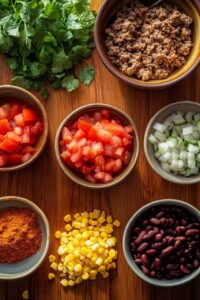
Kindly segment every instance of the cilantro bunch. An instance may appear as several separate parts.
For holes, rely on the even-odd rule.
[[[27,89],[34,88],[41,93],[44,98],[48,98],[48,92],[46,88],[48,81],[54,89],[65,88],[70,92],[78,87],[81,80],[86,86],[90,84],[94,76],[94,69],[92,65],[86,67],[78,74],[75,73],[76,66],[82,62],[91,55],[91,51],[94,46],[93,35],[93,31],[95,20],[95,13],[90,10],[90,0],[0,0],[0,53],[6,54],[7,58],[7,62],[14,75],[12,80],[12,84],[21,86]]]

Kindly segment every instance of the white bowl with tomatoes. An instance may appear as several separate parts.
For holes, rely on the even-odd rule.
[[[110,187],[119,183],[132,171],[137,161],[139,154],[139,140],[136,126],[132,119],[124,112],[117,108],[107,104],[98,103],[96,104],[88,104],[77,109],[67,116],[60,125],[57,131],[55,142],[55,150],[57,159],[61,168],[69,178],[78,184],[88,188],[98,189]]]
[[[48,134],[48,124],[46,112],[40,101],[31,93],[19,87],[7,85],[0,86],[0,159],[0,172],[16,171],[25,167],[32,163],[41,153],[45,145]]]

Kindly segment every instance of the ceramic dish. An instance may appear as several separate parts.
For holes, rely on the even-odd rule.
[[[0,167],[0,172],[5,172],[16,171],[21,169],[29,165],[38,158],[44,148],[45,145],[47,140],[48,134],[48,121],[46,112],[43,106],[39,100],[32,94],[26,90],[22,88],[10,85],[2,85],[4,86],[0,86],[0,101],[8,98],[12,98],[16,99],[25,103],[29,106],[34,108],[38,113],[44,126],[42,135],[40,137],[35,147],[36,149],[35,153],[34,153],[30,159],[24,163],[14,166],[4,167]]]
[[[160,122],[162,123],[166,117],[173,113],[173,112],[180,111],[186,112],[191,111],[200,113],[200,104],[196,102],[186,101],[183,101],[179,102],[173,103],[163,108],[154,115],[151,119],[146,129],[144,137],[144,149],[146,157],[148,162],[155,172],[163,178],[169,181],[180,184],[192,184],[200,182],[200,173],[197,175],[193,175],[189,177],[185,177],[180,175],[176,175],[172,173],[168,173],[162,169],[160,163],[156,158],[154,155],[154,151],[153,146],[149,141],[148,138],[150,134],[154,131],[153,126],[156,122]]]
[[[95,29],[95,39],[96,47],[102,61],[111,73],[126,83],[132,86],[144,89],[156,89],[168,87],[177,83],[181,80],[185,78],[193,72],[197,67],[200,63],[200,38],[199,40],[200,32],[200,6],[198,0],[189,1],[191,0],[178,1],[180,0],[168,0],[167,2],[177,5],[182,11],[186,13],[193,18],[194,22],[193,29],[193,43],[194,45],[189,56],[185,65],[181,68],[174,72],[172,75],[165,79],[161,80],[153,80],[146,82],[139,80],[135,78],[126,76],[116,67],[111,63],[107,54],[105,43],[105,30],[112,19],[120,9],[123,5],[130,2],[130,0],[123,1],[113,0],[107,0],[103,5],[100,10],[97,17]]]
[[[0,210],[10,207],[19,207],[30,208],[37,215],[39,223],[42,233],[42,242],[41,247],[38,252],[28,258],[16,263],[8,264],[4,263],[0,263],[0,279],[5,280],[12,280],[22,278],[27,276],[34,272],[42,263],[46,257],[49,246],[50,233],[48,220],[45,215],[39,207],[28,199],[23,198],[15,196],[9,196],[5,197],[0,197]]]
[[[194,271],[190,274],[178,279],[172,279],[168,280],[164,279],[155,279],[148,276],[143,273],[135,263],[131,255],[130,243],[131,231],[136,221],[143,213],[151,208],[156,206],[167,205],[177,206],[181,207],[185,209],[193,215],[200,221],[200,213],[198,209],[197,209],[193,206],[185,202],[179,200],[169,199],[163,199],[165,200],[160,200],[152,202],[144,206],[137,211],[131,218],[127,224],[123,235],[123,251],[126,261],[128,264],[131,270],[139,277],[143,280],[150,284],[157,286],[164,287],[172,287],[184,284],[192,280],[200,274],[200,267]]]
[[[72,180],[78,184],[88,188],[95,189],[103,189],[114,186],[120,182],[128,176],[128,175],[133,169],[137,161],[139,154],[139,139],[136,126],[132,119],[124,112],[117,108],[110,105],[104,104],[100,104],[89,104],[81,107],[75,110],[66,117],[62,122],[59,127],[57,131],[55,142],[55,150],[57,159],[60,166],[64,173]],[[59,143],[61,132],[65,124],[72,124],[80,116],[86,113],[97,111],[100,109],[108,109],[112,115],[117,117],[122,121],[123,125],[130,125],[134,128],[133,151],[131,160],[126,168],[109,183],[105,184],[95,184],[88,182],[77,175],[70,169],[64,164],[60,156]]]

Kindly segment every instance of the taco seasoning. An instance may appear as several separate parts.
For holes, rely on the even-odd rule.
[[[37,216],[32,210],[28,208],[11,207],[0,211],[0,263],[14,263],[22,260],[36,253],[40,249],[42,240],[42,235],[40,227]]]

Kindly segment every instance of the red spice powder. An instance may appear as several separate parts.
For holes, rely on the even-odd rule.
[[[14,263],[22,260],[36,253],[40,249],[42,240],[42,235],[40,226],[36,215],[31,209],[25,208],[11,207],[0,211],[0,263]]]

